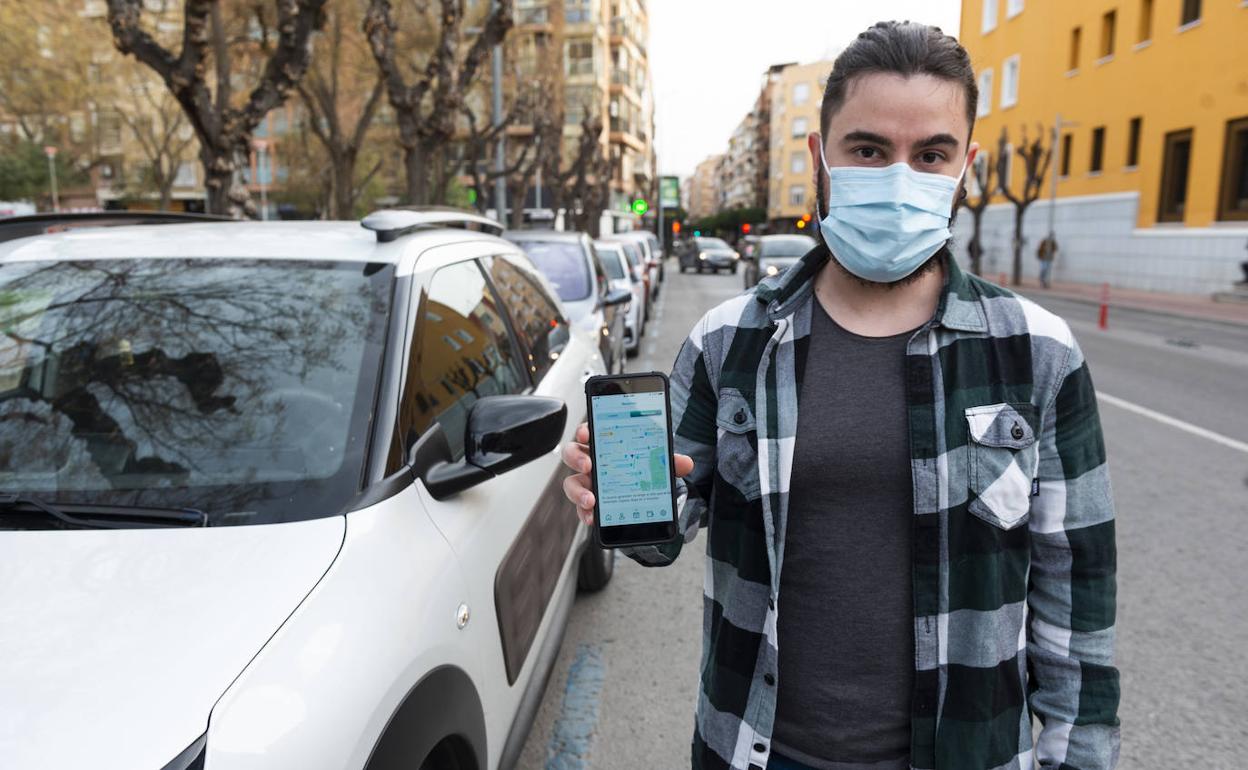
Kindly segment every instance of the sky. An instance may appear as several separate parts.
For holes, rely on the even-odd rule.
[[[805,63],[832,58],[859,33],[877,21],[892,19],[918,21],[935,25],[957,36],[961,0],[693,0],[653,0],[647,3],[650,16],[650,62],[656,99],[656,150],[661,174],[688,177],[702,158],[725,151],[732,132],[756,101],[764,72],[771,64],[789,62]]]

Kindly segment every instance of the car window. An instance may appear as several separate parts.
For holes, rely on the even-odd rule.
[[[165,506],[203,510],[213,526],[266,523],[340,514],[358,493],[388,323],[395,271],[387,265],[280,260],[166,258],[9,263],[0,270],[0,489],[64,503]]]
[[[568,323],[557,303],[546,291],[535,277],[528,274],[527,269],[516,264],[508,256],[483,260],[487,271],[513,322],[513,327],[526,351],[525,355],[533,382],[539,383],[563,351],[570,339]]]
[[[620,258],[620,251],[615,247],[596,247],[608,277],[613,280],[623,279],[627,277],[625,273],[623,265]]]
[[[589,247],[598,297],[605,297],[608,292],[607,274],[603,265],[603,260],[598,254],[595,248],[590,243]]]
[[[552,284],[562,301],[578,301],[591,297],[593,283],[582,247],[578,242],[552,242],[523,240],[517,243]]]
[[[801,257],[814,248],[815,242],[811,237],[790,237],[786,238],[767,239],[761,242],[760,258],[788,257]]]
[[[705,249],[720,249],[731,250],[731,248],[724,240],[717,238],[699,238],[697,240],[698,248]]]
[[[636,245],[624,243],[626,244],[621,244],[630,263],[634,267],[640,267],[642,260],[641,250]]]
[[[475,261],[467,261],[441,268],[435,273],[419,300],[408,368],[399,409],[399,432],[405,452],[436,422],[441,425],[455,461],[464,457],[464,440],[469,409],[481,397],[520,393],[527,385],[509,334],[483,273]]]

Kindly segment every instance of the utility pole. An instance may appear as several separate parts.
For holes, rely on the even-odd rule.
[[[44,146],[44,152],[48,160],[50,177],[51,199],[54,212],[60,212],[56,170],[54,159],[58,151],[56,146]]]
[[[505,153],[506,147],[504,132],[499,130],[496,141],[494,170],[496,174],[494,195],[496,216],[499,222],[507,222],[506,203],[506,181],[505,177],[506,163]],[[496,45],[492,52],[492,107],[493,127],[498,128],[503,123],[503,53],[501,45]],[[500,0],[491,0],[491,11],[497,11],[500,5]],[[516,205],[522,205],[521,201]]]
[[[259,183],[261,199],[261,219],[267,221],[268,217],[267,196],[267,183],[266,174],[268,173],[267,160],[267,143],[262,140],[256,140],[254,144],[257,151],[257,171],[256,176]]]

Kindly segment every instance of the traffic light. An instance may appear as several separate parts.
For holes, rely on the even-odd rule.
[[[806,219],[799,219],[796,223],[797,229],[801,230],[805,229],[806,225]]]
[[[679,235],[681,231],[681,223],[678,221],[672,221],[672,233],[675,235]]]
[[[741,228],[742,234],[746,235],[750,234],[751,230],[751,225],[748,223],[742,223]]]
[[[696,237],[701,237],[701,233],[700,230],[695,230],[693,234],[695,238]]]

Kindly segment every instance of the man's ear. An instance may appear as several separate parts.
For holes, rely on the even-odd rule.
[[[823,166],[823,155],[822,150],[823,138],[819,132],[811,132],[807,138],[808,148],[811,155],[812,179],[813,186],[818,190],[821,180],[821,173]]]
[[[974,174],[973,165],[980,149],[979,143],[972,142],[968,148],[966,164],[966,170],[968,174]]]

